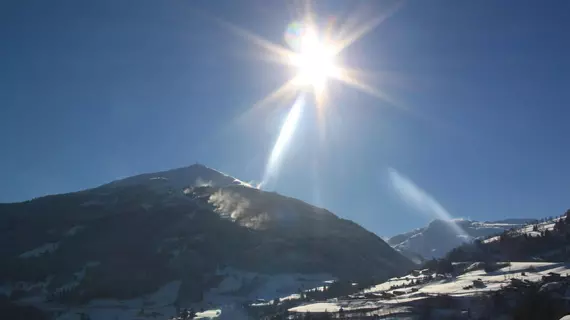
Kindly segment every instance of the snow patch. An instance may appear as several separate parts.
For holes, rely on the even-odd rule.
[[[483,292],[496,291],[510,284],[513,278],[535,282],[539,281],[545,276],[552,272],[560,274],[565,274],[570,271],[570,267],[562,263],[540,262],[512,262],[510,266],[504,267],[496,271],[487,273],[483,270],[476,270],[465,273],[454,278],[448,277],[441,280],[404,288],[399,290],[409,290],[416,287],[421,294],[434,295],[440,295],[445,294],[453,296],[471,296]],[[396,285],[409,284],[409,281],[396,278],[363,291],[363,293],[388,291],[392,285]],[[400,302],[407,298],[417,299],[418,292],[399,296],[397,300]],[[473,281],[480,281],[484,286],[477,287],[473,287]],[[411,275],[402,278],[411,278]],[[522,272],[525,272],[525,276],[522,276]]]
[[[220,309],[215,309],[213,310],[207,310],[203,312],[198,312],[194,318],[195,319],[213,319],[217,318],[222,314],[222,310]]]
[[[54,242],[56,243],[46,243],[34,249],[25,252],[19,255],[20,258],[28,258],[37,257],[43,254],[47,253],[51,253],[55,251],[59,246],[59,242]]]
[[[198,177],[195,182],[194,185],[196,187],[210,187],[214,185],[213,181],[209,180],[210,181],[206,181],[199,177]]]
[[[490,243],[495,242],[500,240],[500,236],[496,236],[489,238],[482,241],[482,243]]]
[[[425,258],[437,258],[442,256],[454,248],[463,244],[471,242],[476,239],[480,239],[486,243],[495,241],[500,238],[494,238],[508,229],[525,228],[528,232],[532,231],[533,225],[525,225],[537,221],[528,219],[513,219],[490,222],[481,222],[463,219],[454,219],[450,221],[442,220],[433,220],[428,226],[389,238],[388,243],[398,250],[405,253],[417,254]],[[458,225],[465,233],[462,234],[451,228],[451,223]],[[493,238],[485,239],[489,237]]]
[[[290,312],[299,312],[303,313],[308,312],[314,313],[333,312],[337,312],[340,310],[340,306],[334,303],[324,302],[320,303],[316,303],[297,307],[289,309]]]
[[[222,317],[226,317],[229,319],[250,319],[243,312],[242,303],[255,300],[263,301],[262,305],[268,304],[273,299],[285,296],[282,300],[293,300],[299,298],[299,291],[323,285],[324,281],[334,278],[329,274],[265,274],[245,271],[232,268],[225,268],[217,271],[217,275],[225,276],[217,287],[205,292],[203,301],[204,305],[199,306],[213,305],[221,309],[223,313]]]

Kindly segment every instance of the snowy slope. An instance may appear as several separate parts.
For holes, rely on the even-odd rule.
[[[556,217],[551,220],[547,220],[539,223],[535,223],[523,226],[515,229],[511,231],[511,235],[525,235],[529,237],[540,237],[544,231],[553,231],[554,229],[555,223],[561,219],[560,217]],[[494,237],[489,237],[481,241],[484,243],[490,243],[498,241],[500,237],[496,236]]]
[[[387,242],[395,248],[409,257],[414,254],[419,255],[427,259],[443,257],[450,250],[466,242],[469,242],[477,238],[486,238],[490,236],[499,234],[506,230],[513,228],[517,228],[536,221],[532,219],[514,219],[486,222],[481,222],[461,219],[451,220],[452,221],[436,220],[432,221],[428,226],[392,237]],[[452,224],[456,224],[463,233],[458,232],[457,228],[452,227]]]
[[[419,288],[417,292],[429,294],[446,294],[454,296],[475,295],[478,293],[498,290],[507,285],[515,278],[535,282],[539,281],[545,276],[552,272],[560,274],[565,274],[570,271],[570,267],[564,263],[544,262],[511,262],[511,264],[493,272],[486,272],[482,269],[468,272],[452,278],[446,278],[420,285],[406,287],[406,291],[412,288]],[[393,285],[401,285],[409,282],[410,279],[415,279],[416,277],[409,275],[405,277],[390,279],[386,282],[365,290],[366,293],[370,293],[386,291]],[[482,280],[484,286],[463,289],[473,284],[473,280]],[[403,295],[397,300],[401,300],[407,296]],[[524,272],[524,276],[520,275]]]
[[[410,275],[400,278],[391,279],[386,282],[363,291],[362,294],[377,294],[379,298],[363,300],[350,300],[332,299],[327,301],[310,303],[289,309],[290,312],[302,313],[307,312],[327,312],[331,313],[338,312],[342,306],[344,311],[363,309],[372,309],[385,310],[390,304],[400,305],[436,296],[447,295],[454,297],[475,297],[483,293],[501,290],[510,284],[515,279],[526,282],[539,282],[545,276],[552,272],[565,276],[570,270],[570,266],[563,263],[539,262],[512,262],[510,265],[489,273],[482,270],[477,270],[465,273],[456,277],[447,277],[419,285],[409,286],[397,290],[404,293],[393,299],[382,299],[379,294],[383,292],[394,292],[390,288],[391,286],[404,284],[417,277]],[[481,285],[473,288],[474,281],[480,281]],[[390,313],[398,312],[390,307]]]

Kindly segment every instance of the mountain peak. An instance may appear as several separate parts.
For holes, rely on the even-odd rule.
[[[244,186],[242,182],[230,176],[200,164],[154,173],[147,173],[116,181],[90,191],[56,195],[22,203],[5,205],[0,216],[0,226],[10,225],[9,232],[0,232],[0,242],[13,244],[0,248],[0,272],[0,288],[6,288],[16,281],[31,283],[17,298],[76,305],[99,299],[145,299],[166,287],[171,288],[173,300],[188,305],[213,302],[225,306],[230,303],[241,306],[243,302],[261,296],[275,297],[279,293],[293,294],[314,278],[350,280],[388,279],[412,268],[412,263],[374,234],[355,223],[296,199]],[[49,286],[43,284],[44,279],[49,279]],[[45,289],[35,290],[40,285]]]
[[[249,184],[219,171],[198,163],[189,166],[163,171],[152,173],[146,173],[123,179],[112,182],[104,186],[119,187],[138,185],[146,185],[155,188],[159,188],[163,187],[176,189],[180,189],[191,186],[205,186],[222,187],[230,185],[242,185],[251,187]]]
[[[425,227],[394,236],[386,241],[391,245],[402,252],[407,252],[423,256],[424,258],[441,257],[450,250],[466,242],[471,241],[476,238],[485,237],[498,234],[513,227],[519,227],[533,221],[528,219],[507,219],[496,221],[490,221],[482,222],[465,219],[454,219],[450,220],[434,219]]]

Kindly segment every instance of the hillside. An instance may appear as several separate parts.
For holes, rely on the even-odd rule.
[[[440,259],[428,260],[418,269],[403,277],[395,277],[372,286],[338,283],[308,290],[302,296],[286,297],[270,305],[251,305],[250,307],[270,319],[306,319],[306,314],[311,313],[315,319],[376,319],[380,318],[429,319],[544,319],[557,320],[570,313],[568,302],[570,298],[570,248],[570,209],[564,215],[554,218],[550,217],[522,227],[505,230],[500,235],[477,239],[459,246]],[[512,223],[515,221],[501,221],[494,224]]]
[[[486,238],[469,244],[465,244],[454,249],[447,254],[445,258],[454,261],[491,261],[495,260],[508,261],[547,261],[562,262],[567,261],[570,257],[569,243],[570,237],[570,209],[565,214],[559,217],[545,219],[541,222],[537,222],[526,226],[505,231],[499,235]]]
[[[515,262],[503,264],[491,272],[472,265],[456,265],[454,272],[447,274],[432,273],[427,269],[417,271],[404,277],[392,278],[385,282],[351,295],[323,301],[312,301],[298,304],[288,308],[289,319],[302,319],[307,312],[326,320],[325,314],[338,319],[376,319],[380,318],[395,319],[532,319],[558,320],[570,311],[567,301],[570,297],[570,279],[566,276],[570,270],[570,266],[563,263],[539,262]]]
[[[426,227],[413,230],[409,232],[397,235],[387,240],[388,243],[407,256],[417,261],[420,260],[418,255],[426,259],[439,258],[443,256],[452,249],[465,243],[469,243],[478,238],[485,238],[492,235],[496,235],[513,228],[517,228],[535,222],[535,219],[512,219],[482,222],[462,219],[448,221],[436,219],[429,223]]]
[[[201,306],[223,304],[229,309],[235,302],[296,292],[305,286],[316,285],[327,279],[385,279],[409,270],[413,264],[378,237],[352,222],[298,200],[253,188],[234,178],[200,165],[163,172],[136,176],[80,192],[44,197],[20,203],[0,204],[0,241],[11,245],[0,247],[0,291],[15,300],[48,309],[60,304],[81,306],[79,310],[106,310],[114,308],[124,313],[104,313],[101,318],[120,315],[128,318],[141,308],[165,315],[172,315],[176,306]]]

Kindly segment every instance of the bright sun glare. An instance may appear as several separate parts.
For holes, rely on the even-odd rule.
[[[308,29],[302,36],[300,40],[300,48],[298,53],[290,55],[291,63],[299,69],[295,79],[297,85],[306,86],[311,86],[316,93],[322,93],[326,84],[327,78],[336,76],[337,70],[334,62],[335,54],[334,50],[320,39],[317,33],[314,29]]]
[[[384,12],[370,19],[364,17],[348,15],[344,23],[337,23],[336,18],[330,18],[325,26],[316,22],[314,13],[311,9],[311,1],[306,0],[304,8],[296,7],[297,12],[304,12],[304,16],[290,23],[286,30],[285,37],[288,47],[273,42],[232,24],[221,22],[237,34],[242,36],[262,49],[260,58],[295,68],[297,74],[291,79],[280,86],[256,103],[253,107],[260,107],[279,100],[295,100],[300,91],[313,91],[317,108],[321,110],[323,105],[328,101],[326,86],[328,80],[334,80],[348,86],[386,101],[391,102],[389,97],[384,92],[367,84],[364,78],[369,78],[365,70],[354,69],[335,61],[341,52],[372,30],[395,12],[399,5],[389,8]]]
[[[284,83],[259,101],[254,104],[250,111],[263,106],[280,106],[274,102],[294,100],[294,102],[284,122],[267,162],[263,179],[259,187],[263,186],[275,179],[281,165],[282,155],[290,142],[306,105],[314,105],[317,110],[317,121],[320,138],[324,138],[326,134],[324,113],[329,109],[323,107],[331,100],[328,96],[327,84],[330,79],[389,102],[389,96],[365,82],[367,74],[366,70],[359,70],[340,64],[338,56],[344,50],[377,26],[394,13],[399,6],[395,6],[391,9],[370,19],[363,17],[348,15],[343,23],[336,23],[336,18],[330,17],[326,26],[314,19],[315,15],[311,8],[311,0],[304,0],[304,10],[300,7],[295,8],[298,13],[304,13],[300,20],[294,20],[287,27],[284,36],[287,46],[272,42],[262,37],[234,25],[224,23],[232,31],[248,40],[262,49],[262,57],[268,61],[280,63],[295,70],[295,76]],[[314,101],[309,101],[307,92],[314,96]],[[344,52],[343,57],[347,58]]]

